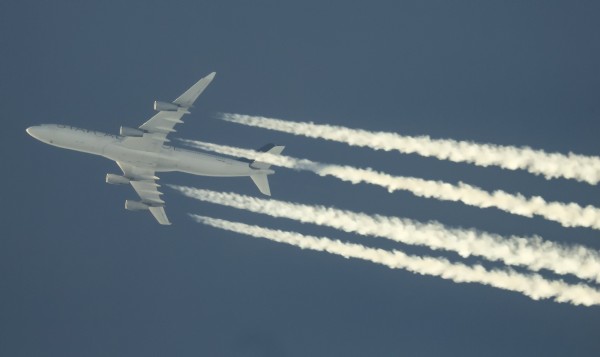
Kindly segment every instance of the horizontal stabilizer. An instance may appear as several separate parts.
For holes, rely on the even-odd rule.
[[[271,143],[272,144],[267,144],[256,151],[272,154],[275,155],[279,155],[284,150],[285,146],[277,146]],[[260,162],[255,160],[250,163],[250,167],[257,169],[264,169],[264,170],[268,169],[272,165],[266,163]]]
[[[250,176],[253,181],[256,185],[260,191],[262,193],[268,196],[272,195],[271,194],[267,175],[265,174],[255,174],[257,175],[252,175]]]

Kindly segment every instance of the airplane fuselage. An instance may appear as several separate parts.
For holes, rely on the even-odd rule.
[[[28,128],[27,131],[30,135],[47,144],[63,148],[100,156],[116,161],[125,163],[140,167],[146,167],[157,172],[164,172],[177,171],[197,175],[226,177],[249,176],[259,173],[272,173],[272,170],[261,170],[253,168],[246,162],[165,145],[157,142],[153,150],[136,146],[136,139],[142,140],[142,138],[125,137],[64,125],[48,124]]]

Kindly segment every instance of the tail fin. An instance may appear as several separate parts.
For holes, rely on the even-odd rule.
[[[260,191],[262,193],[269,196],[271,195],[270,189],[268,181],[268,173],[262,172],[250,176],[253,181],[256,185]],[[283,146],[277,146],[273,144],[267,144],[259,149],[258,151],[265,152],[272,154],[277,155],[281,153],[285,147]],[[269,164],[257,161],[253,161],[250,163],[250,167],[260,170],[268,170],[271,165]]]

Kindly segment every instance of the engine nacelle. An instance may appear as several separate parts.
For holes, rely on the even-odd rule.
[[[145,133],[144,131],[137,129],[121,126],[119,132],[121,136],[132,137],[142,137]]]
[[[130,183],[130,179],[127,178],[123,176],[112,174],[107,174],[106,177],[106,183],[111,184],[119,185],[120,184],[126,184]]]
[[[125,203],[125,209],[127,210],[136,211],[145,210],[149,209],[149,206],[146,204],[142,202],[129,200],[126,200]]]
[[[171,103],[163,102],[159,101],[155,101],[154,104],[154,110],[157,111],[176,111],[180,108],[179,105]]]

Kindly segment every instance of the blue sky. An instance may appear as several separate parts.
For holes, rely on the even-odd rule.
[[[123,202],[136,196],[130,187],[105,185],[105,173],[119,173],[117,166],[108,160],[46,146],[24,133],[29,125],[57,123],[116,133],[120,125],[137,127],[151,116],[153,100],[171,100],[204,75],[216,70],[217,75],[177,134],[181,137],[255,149],[269,142],[285,144],[287,154],[320,161],[372,168],[394,174],[473,184],[489,190],[500,189],[561,201],[600,206],[597,186],[560,179],[550,181],[526,173],[458,164],[391,152],[379,152],[232,124],[215,119],[216,112],[231,112],[443,138],[532,147],[564,153],[599,155],[600,27],[597,2],[504,2],[444,1],[310,2],[161,1],[100,3],[4,1],[0,6],[0,93],[3,105],[3,193],[0,253],[0,354],[13,356],[198,355],[255,356],[526,355],[598,355],[599,309],[532,300],[519,294],[474,284],[460,284],[238,235],[198,225],[186,213],[194,213],[387,248],[400,248],[412,254],[432,254],[425,250],[194,201],[165,188],[171,227],[159,227],[148,214],[125,212]],[[565,228],[553,222],[516,216],[499,211],[415,197],[405,192],[388,193],[380,187],[345,183],[308,173],[280,169],[270,178],[273,198],[427,221],[436,220],[449,226],[470,227],[505,235],[540,235],[550,241],[582,244],[600,250],[597,232],[587,228]],[[171,173],[161,175],[161,182],[259,196],[255,186],[246,178],[219,179]]]

